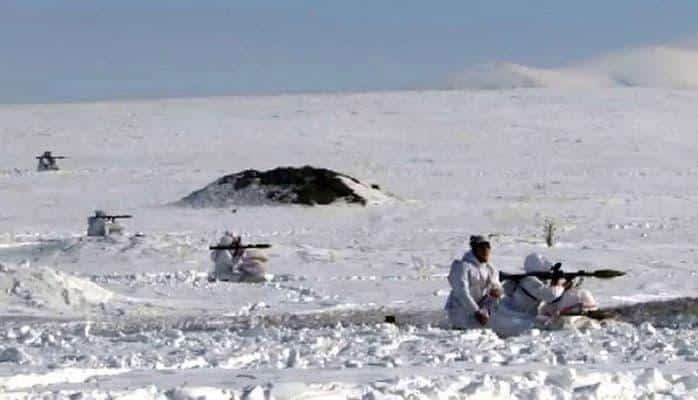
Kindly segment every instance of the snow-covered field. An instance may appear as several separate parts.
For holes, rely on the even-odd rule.
[[[636,398],[653,393],[670,398],[698,397],[698,336],[694,315],[667,315],[676,326],[590,322],[561,331],[535,331],[505,340],[488,331],[454,332],[419,323],[396,326],[379,323],[386,313],[424,313],[437,322],[448,290],[445,279],[452,257],[461,255],[470,233],[492,233],[496,264],[503,270],[518,271],[526,254],[538,250],[571,269],[616,268],[629,274],[611,281],[585,281],[603,307],[695,296],[697,277],[698,128],[695,110],[698,92],[651,89],[603,89],[583,91],[545,89],[489,92],[400,92],[336,95],[305,95],[0,107],[0,371],[0,398],[48,397],[69,398],[277,398]],[[221,176],[242,170],[307,165],[330,168],[378,185],[394,196],[385,204],[362,207],[241,206],[236,209],[188,209],[171,204]],[[206,275],[211,268],[207,249],[227,228],[242,232],[246,242],[269,242],[271,282],[251,285],[207,282]],[[85,239],[86,217],[96,209],[133,215],[122,238]],[[68,156],[57,173],[35,173],[34,157],[45,150]],[[559,244],[547,250],[541,233],[547,217],[557,221]]]

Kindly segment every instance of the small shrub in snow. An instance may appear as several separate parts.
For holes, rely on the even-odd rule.
[[[554,247],[555,243],[555,236],[557,229],[556,222],[552,219],[546,219],[544,223],[544,234],[546,243],[548,247]]]

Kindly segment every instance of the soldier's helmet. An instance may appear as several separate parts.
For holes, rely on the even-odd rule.
[[[483,235],[473,235],[471,236],[470,237],[470,247],[473,249],[482,246],[490,247],[490,243],[488,239]]]
[[[233,239],[231,240],[236,243],[240,243],[241,241],[241,235],[238,233],[234,231],[230,231],[226,230],[224,233],[224,236],[228,236]]]
[[[553,265],[546,257],[540,254],[536,253],[531,253],[525,258],[524,265],[524,270],[526,273],[543,272],[549,272]]]
[[[46,151],[43,153],[43,157],[51,158],[52,156],[52,152],[50,151]]]
[[[220,238],[219,242],[219,246],[229,246],[233,245],[234,240],[233,237],[232,237],[228,235],[224,235]]]
[[[95,216],[99,217],[103,217],[106,216],[106,212],[102,210],[95,210]]]

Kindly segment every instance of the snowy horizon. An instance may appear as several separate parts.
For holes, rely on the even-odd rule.
[[[195,2],[179,0],[161,4],[141,4],[135,1],[78,3],[61,0],[0,4],[0,47],[4,62],[0,66],[0,103],[48,103],[85,101],[323,92],[362,92],[430,88],[580,87],[606,86],[608,81],[636,86],[682,88],[696,86],[684,78],[695,64],[698,26],[691,17],[698,12],[698,4],[670,4],[659,6],[649,1],[603,3],[597,0],[580,5],[544,3],[531,7],[517,4],[445,1],[439,7],[410,1],[398,7],[381,0],[363,8],[347,4],[318,4],[308,1],[259,4],[249,1],[230,3],[213,0]],[[680,49],[681,55],[664,60],[665,53],[636,55],[644,49]],[[575,67],[601,59],[611,62],[590,74]],[[482,75],[482,64],[499,66]],[[659,70],[638,71],[647,65],[658,65]]]

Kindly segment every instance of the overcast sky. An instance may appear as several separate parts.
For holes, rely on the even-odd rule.
[[[9,103],[145,97],[189,96],[310,91],[351,91],[410,88],[424,84],[482,62],[507,61],[537,66],[558,66],[620,48],[679,41],[698,33],[698,0],[623,0],[547,1],[543,0],[479,1],[455,0],[432,1],[234,0],[87,1],[67,0],[0,0],[0,102]]]

